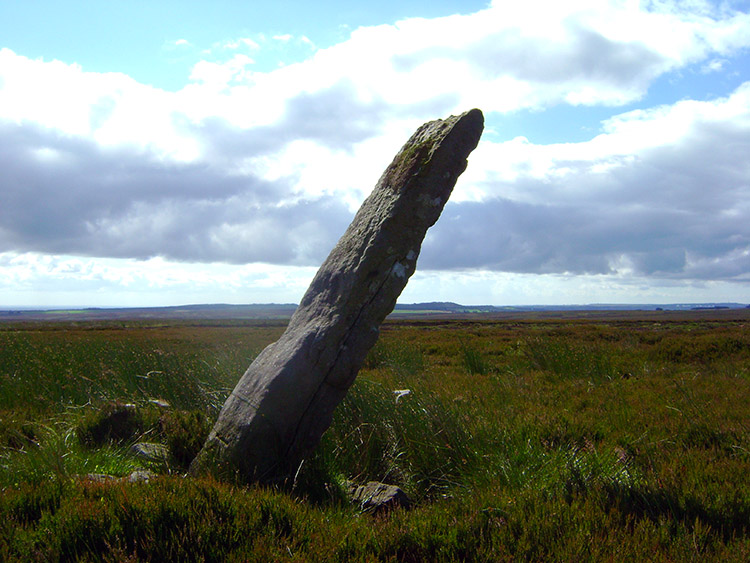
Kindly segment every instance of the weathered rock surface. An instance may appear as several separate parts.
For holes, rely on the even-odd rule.
[[[191,474],[198,475],[206,473],[247,482],[279,480],[292,474],[300,462],[317,444],[331,422],[334,409],[346,394],[372,345],[376,342],[381,322],[392,311],[398,297],[413,273],[426,231],[436,222],[459,176],[466,168],[468,155],[477,145],[483,129],[483,114],[477,109],[422,125],[398,153],[356,215],[353,221],[318,271],[283,335],[260,354],[250,366],[225,403],[218,419],[203,448],[191,465]]]
[[[376,513],[399,507],[407,509],[411,507],[411,501],[403,490],[396,486],[375,481],[371,481],[364,485],[354,485],[350,487],[350,493],[352,501],[358,505],[362,511]]]
[[[153,479],[157,478],[158,476],[155,472],[148,470],[137,470],[130,473],[127,477],[127,481],[132,483],[139,482],[148,482]]]
[[[159,443],[141,442],[132,445],[130,451],[136,456],[147,461],[162,463],[166,463],[169,458],[169,450],[167,446]]]
[[[118,478],[107,474],[95,473],[90,473],[83,475],[75,476],[74,478],[84,481],[89,481],[99,483],[104,483],[114,481]]]
[[[77,480],[82,480],[100,483],[115,482],[115,481],[140,482],[148,482],[158,476],[156,473],[148,470],[137,470],[132,472],[126,477],[119,478],[111,475],[98,473],[90,473],[85,475],[77,476]]]

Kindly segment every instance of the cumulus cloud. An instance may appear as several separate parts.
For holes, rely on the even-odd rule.
[[[641,98],[654,77],[705,58],[708,54],[728,52],[750,42],[750,14],[724,14],[678,10],[673,3],[660,3],[645,11],[638,3],[579,0],[562,3],[533,1],[520,3],[495,2],[488,8],[473,14],[430,19],[415,18],[387,25],[356,29],[347,42],[318,52],[310,62],[296,69],[300,77],[316,76],[312,83],[333,82],[343,71],[357,84],[360,95],[368,99],[378,97],[393,105],[414,105],[411,110],[418,113],[427,101],[438,101],[442,113],[475,106],[490,112],[545,107],[555,103],[618,105]]]
[[[701,72],[704,74],[709,74],[722,71],[726,65],[727,61],[723,59],[712,59],[704,64],[701,68]]]
[[[107,150],[90,141],[67,137],[38,128],[5,124],[0,127],[0,165],[4,171],[3,189],[0,193],[0,251],[16,250],[100,256],[146,258],[158,255],[180,260],[304,264],[319,262],[325,255],[327,243],[349,222],[349,212],[342,204],[330,198],[304,199],[293,195],[290,187],[281,181],[270,182],[256,176],[237,174],[202,163],[184,163],[160,160],[128,149]]]
[[[250,38],[240,38],[231,40],[221,43],[220,46],[221,49],[225,49],[234,50],[242,48],[252,50],[256,50],[260,49],[260,45],[257,42]]]
[[[750,81],[726,98],[709,102],[684,101],[671,106],[619,115],[604,125],[607,132],[583,144],[537,146],[517,141],[496,144],[485,143],[480,152],[485,177],[476,181],[483,189],[479,201],[463,201],[448,205],[440,222],[432,229],[420,261],[421,268],[481,268],[526,273],[629,274],[677,278],[750,280],[750,168],[746,156],[750,150]],[[509,157],[502,167],[493,167],[487,156]]]

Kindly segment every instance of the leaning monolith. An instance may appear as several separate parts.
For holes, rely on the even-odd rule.
[[[428,228],[436,222],[459,176],[466,168],[468,155],[477,145],[483,129],[483,114],[475,109],[460,115],[423,124],[403,147],[381,177],[372,193],[364,202],[345,233],[320,268],[280,339],[263,350],[247,370],[227,400],[203,448],[189,468],[192,475],[210,474],[247,482],[271,482],[292,475],[303,458],[312,451],[331,422],[334,410],[352,384],[368,352],[378,338],[380,324],[393,309],[398,297],[414,272],[421,245]]]

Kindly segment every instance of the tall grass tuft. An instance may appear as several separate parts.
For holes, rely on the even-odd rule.
[[[381,338],[370,351],[364,361],[363,368],[372,370],[377,369],[387,369],[402,377],[414,376],[424,372],[426,364],[424,354],[420,346],[413,343],[385,341]]]
[[[465,476],[476,461],[472,437],[462,424],[457,413],[434,394],[413,393],[398,397],[392,390],[372,381],[360,378],[350,390],[346,398],[335,412],[333,424],[325,436],[320,449],[337,472],[356,482],[377,480],[401,486],[415,499],[436,497],[448,493],[453,487],[463,485]]]
[[[618,375],[618,370],[612,358],[611,352],[601,346],[592,344],[574,344],[551,338],[532,338],[525,341],[524,352],[532,368],[546,372],[556,377],[567,379],[586,379],[595,383],[614,378]]]
[[[0,453],[0,487],[15,487],[22,483],[37,483],[45,481],[66,481],[92,473],[121,476],[143,467],[128,451],[127,446],[120,446],[113,444],[106,444],[94,449],[83,446],[76,436],[75,429],[68,424],[59,422],[51,425],[41,425],[35,430],[39,440],[21,449],[4,448]]]
[[[80,335],[67,340],[55,331],[40,334],[0,333],[0,366],[8,366],[0,372],[0,409],[33,408],[59,412],[73,406],[121,400],[128,402],[146,401],[150,399],[166,399],[174,407],[182,409],[204,409],[217,412],[244,368],[224,364],[223,354],[215,353],[214,359],[199,355],[192,351],[171,352],[151,347],[141,342],[129,340],[113,331],[114,335],[94,333],[83,339]]]
[[[462,363],[466,371],[472,375],[485,375],[489,373],[491,369],[491,367],[484,357],[481,351],[475,346],[462,340],[460,346]]]

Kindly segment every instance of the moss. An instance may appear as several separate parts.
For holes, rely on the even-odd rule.
[[[400,153],[400,157],[397,166],[404,172],[410,172],[414,171],[415,175],[424,176],[428,173],[431,160],[430,153],[434,143],[433,139],[428,139],[418,143],[409,145]]]

